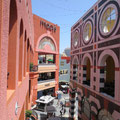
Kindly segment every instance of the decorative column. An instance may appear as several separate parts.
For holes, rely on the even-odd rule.
[[[69,116],[70,120],[74,120],[74,116],[75,112],[74,109],[75,111],[75,96],[76,90],[71,88],[70,89],[70,111],[69,109],[70,117]]]
[[[85,65],[83,65],[83,84],[87,83],[86,82],[86,76],[87,72],[86,69],[87,71],[87,66]]]
[[[81,94],[82,90],[78,88],[77,92],[78,90],[78,120],[81,120],[81,114],[82,114],[81,110],[81,106],[82,96],[82,92]]]
[[[106,67],[102,66],[98,68],[100,68],[100,92],[104,92],[104,87],[105,75],[105,68]]]
[[[76,65],[73,65],[73,80],[77,80],[78,76],[77,77],[78,73],[78,65],[74,64]]]

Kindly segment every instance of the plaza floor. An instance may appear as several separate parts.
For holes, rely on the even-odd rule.
[[[60,102],[58,102],[58,99],[55,99],[53,105],[53,107],[54,105],[56,109],[55,116],[50,118],[47,118],[47,113],[46,112],[42,112],[37,110],[34,111],[38,114],[38,120],[68,120],[69,116],[69,107],[63,107],[63,110],[62,107],[60,104]],[[62,97],[63,100],[67,100],[68,102],[69,98],[69,95],[67,94],[63,94]],[[59,112],[62,111],[62,114]],[[65,109],[65,114],[64,112]]]
[[[46,112],[42,112],[37,110],[34,111],[38,114],[38,120],[68,120],[69,118],[69,107],[64,106],[62,110],[62,106],[61,106],[59,101],[58,103],[58,99],[55,99],[53,105],[53,107],[54,105],[56,109],[55,116],[53,116],[49,118],[47,118],[47,113]],[[78,106],[77,108],[78,104],[78,102],[76,99],[75,107],[76,105],[75,110],[75,120],[77,120],[78,112],[78,108],[77,110]],[[69,94],[63,94],[62,97],[63,102],[65,99],[65,101],[69,101]],[[62,111],[62,114],[59,112]]]

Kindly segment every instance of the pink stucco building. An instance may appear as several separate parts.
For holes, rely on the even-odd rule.
[[[34,43],[34,42],[33,21],[31,3],[31,1],[25,0],[18,0],[20,1],[14,0],[1,0],[0,3],[0,106],[1,104],[0,111],[0,119],[3,120],[19,120],[17,119],[24,120],[25,118],[25,110],[29,108],[29,102],[30,104],[29,95],[29,63],[32,61],[31,57],[33,53]]]
[[[71,75],[70,80],[71,78],[70,89],[70,100],[71,104],[70,113],[70,118],[73,119],[74,117],[75,110],[75,106],[74,102],[77,94],[78,98],[78,119],[81,120],[115,120],[119,120],[120,118],[120,62],[120,17],[119,13],[120,9],[120,1],[118,0],[117,1],[113,0],[98,0],[93,7],[92,7],[75,23],[71,29]]]
[[[48,68],[43,66],[38,72],[39,68],[37,71],[31,71],[30,73],[30,65],[35,64],[33,65],[37,65],[38,59],[37,54],[38,56],[37,49],[39,53],[39,54],[46,53],[50,54],[50,53],[54,54],[55,58],[55,63],[54,67],[52,67],[56,73],[53,88],[54,86],[56,91],[58,88],[58,73],[55,71],[58,71],[59,67],[59,26],[55,25],[54,24],[42,19],[42,21],[44,21],[56,27],[52,30],[56,29],[54,33],[42,26],[42,24],[40,27],[40,20],[38,16],[38,21],[33,21],[33,17],[31,4],[31,0],[0,0],[0,120],[25,120],[25,111],[31,108],[37,98],[38,76],[41,69],[46,69]],[[46,47],[45,51],[41,49],[41,52],[36,45],[40,46],[40,40],[46,35],[47,39],[49,36],[53,41],[54,39],[55,50],[53,51],[47,44],[50,40],[46,43]],[[36,35],[34,35],[35,31],[39,25],[39,30]],[[34,43],[34,39],[35,37],[35,41]],[[44,89],[44,85],[42,89]]]

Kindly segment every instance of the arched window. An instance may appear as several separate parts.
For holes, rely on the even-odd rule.
[[[10,2],[10,6],[9,21],[9,34],[8,49],[8,68],[7,73],[8,71],[7,76],[8,74],[7,79],[7,88],[10,89],[15,89],[16,81],[16,53],[17,49],[16,51],[17,47],[17,11],[16,2],[15,0],[11,0]]]
[[[38,49],[47,50],[45,49],[52,51],[56,51],[56,49],[54,43],[52,39],[48,37],[45,37],[40,41]]]
[[[28,38],[27,43],[27,72],[29,72],[29,69],[30,65],[29,67],[30,63],[30,43]]]
[[[109,7],[104,11],[101,21],[101,29],[103,33],[109,33],[113,28],[115,24],[116,20],[116,12],[114,8],[113,7]]]
[[[84,62],[83,69],[83,84],[90,86],[90,82],[91,72],[91,66],[90,59],[87,57]]]
[[[23,71],[23,21],[21,19],[20,26],[20,30],[19,43],[19,72],[18,74],[19,78],[18,76],[19,81],[22,81]]]
[[[27,37],[27,34],[25,30],[24,39],[24,76],[26,76],[26,63],[27,57],[26,59],[27,51],[27,39],[26,41]]]

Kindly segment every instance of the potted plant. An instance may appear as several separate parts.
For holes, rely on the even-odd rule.
[[[30,63],[30,71],[32,71],[33,65],[33,63]]]
[[[26,118],[26,120],[27,120],[31,117],[32,111],[30,110],[26,110],[25,114]]]

